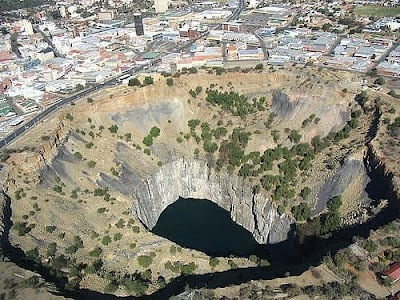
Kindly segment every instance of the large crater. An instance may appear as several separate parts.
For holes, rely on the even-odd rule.
[[[242,178],[223,172],[216,173],[214,169],[208,167],[206,161],[197,159],[187,159],[182,158],[164,165],[153,173],[142,176],[126,165],[124,165],[121,177],[117,180],[105,174],[101,174],[100,186],[113,188],[126,195],[132,194],[137,199],[133,203],[132,211],[149,229],[153,228],[164,209],[180,198],[186,198],[209,199],[230,213],[232,220],[247,229],[259,243],[276,243],[285,240],[290,230],[290,221],[287,216],[278,214],[271,201],[262,193],[255,193],[251,184]]]
[[[263,187],[261,180],[265,174],[280,177],[283,185],[285,177],[278,166],[287,159],[282,157],[269,166],[260,160],[266,149],[285,148],[289,151],[296,143],[310,143],[312,138],[318,135],[322,138],[342,128],[350,118],[350,107],[355,94],[341,92],[345,88],[351,91],[357,90],[351,78],[338,79],[337,74],[329,71],[318,72],[295,69],[292,73],[282,70],[258,73],[228,73],[221,76],[206,74],[201,70],[198,74],[174,78],[174,86],[167,86],[165,77],[155,78],[155,84],[144,87],[118,86],[93,95],[94,102],[81,101],[57,112],[20,139],[12,148],[28,150],[12,154],[8,162],[7,186],[10,197],[21,198],[11,202],[14,223],[35,224],[25,236],[19,236],[16,230],[10,231],[11,244],[19,244],[24,251],[38,248],[40,256],[45,257],[50,243],[57,243],[57,255],[67,255],[82,264],[94,259],[89,253],[98,247],[102,249],[101,257],[105,270],[133,274],[147,269],[138,264],[138,257],[152,254],[153,274],[160,274],[169,280],[177,275],[164,267],[167,261],[173,262],[179,258],[171,257],[170,249],[173,243],[150,232],[165,209],[180,198],[208,199],[229,213],[232,220],[250,232],[259,244],[273,244],[282,242],[290,235],[294,221],[290,209],[301,202],[299,195],[305,184],[301,180],[286,182],[289,188],[293,188],[294,196],[282,194],[280,199],[272,197],[275,190]],[[207,89],[222,92],[235,92],[247,98],[253,110],[242,117],[207,101]],[[189,264],[195,260],[202,272],[210,272],[209,258],[204,253],[183,249],[179,259],[184,264]],[[77,235],[85,246],[70,254]],[[159,131],[148,144],[145,140],[155,126]],[[299,141],[293,142],[288,135],[294,130],[298,131]],[[192,130],[189,125],[190,120],[199,120],[197,127]],[[296,155],[292,160],[298,166],[304,158]],[[236,155],[227,155],[228,150],[240,156],[239,162],[233,162]],[[318,198],[319,187],[315,184],[313,200]],[[261,108],[256,103],[261,97],[265,100]],[[241,168],[247,164],[248,169],[241,173]],[[96,284],[86,283],[91,288],[97,288]],[[323,181],[327,177],[319,177],[314,181]],[[229,264],[220,265],[220,272]],[[340,189],[331,187],[332,194]],[[313,178],[307,177],[311,187]],[[311,208],[316,203],[309,201]],[[231,147],[234,140],[237,145]]]

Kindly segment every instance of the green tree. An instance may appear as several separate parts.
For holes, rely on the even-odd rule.
[[[139,265],[145,268],[149,267],[151,265],[152,261],[153,261],[151,256],[147,255],[141,255],[137,257],[137,258]]]
[[[291,132],[289,136],[290,141],[296,143],[298,143],[300,141],[301,137],[300,133],[296,130],[291,130]]]
[[[385,83],[385,79],[381,76],[379,76],[375,81],[374,83],[380,85],[384,85]]]
[[[109,129],[110,133],[116,133],[118,130],[118,126],[115,124],[111,126],[107,129]]]
[[[307,199],[311,192],[311,189],[308,187],[304,187],[301,191],[300,196],[301,194],[301,196],[304,200],[308,200]]]
[[[340,196],[336,196],[330,200],[327,204],[327,206],[330,212],[334,213],[337,212],[342,204],[341,196],[339,195]]]
[[[209,265],[212,267],[210,268],[215,268],[218,264],[219,266],[219,260],[217,258],[214,257],[210,258],[209,263]]]
[[[137,78],[133,78],[129,80],[128,85],[129,86],[140,86],[141,84],[140,80]]]
[[[361,107],[361,108],[365,109],[365,105],[368,99],[368,95],[366,91],[363,91],[355,96],[355,100]]]
[[[87,162],[87,166],[90,168],[94,168],[96,164],[96,162],[92,160],[91,160]]]
[[[295,206],[292,207],[291,211],[293,215],[296,219],[298,221],[304,221],[310,218],[311,214],[311,209],[308,205],[308,204],[304,202],[299,205]]]
[[[332,232],[336,230],[340,227],[340,217],[338,213],[329,213],[323,218],[321,226],[321,232],[324,233],[328,233]]]
[[[264,69],[264,65],[261,63],[260,63],[255,66],[255,70],[263,70]]]
[[[101,255],[102,251],[103,250],[99,247],[96,248],[89,252],[89,255],[93,257],[99,257]]]
[[[142,143],[148,147],[150,147],[153,143],[153,138],[150,136],[146,136],[147,137],[144,137],[142,142],[144,142]]]
[[[54,257],[56,253],[57,248],[57,244],[53,242],[54,243],[50,243],[47,248],[47,256]]]
[[[156,127],[152,127],[150,131],[150,135],[155,138],[156,136],[157,138],[160,134],[160,128]]]
[[[181,273],[184,275],[189,275],[194,273],[194,272],[197,268],[196,264],[193,262],[191,262],[191,263],[183,265],[181,268]]]
[[[106,235],[108,236],[104,236],[102,240],[102,244],[106,246],[111,243],[112,240],[111,240],[110,236]]]
[[[75,90],[76,88],[77,93],[78,92],[84,89],[84,86],[81,84],[77,84]]]
[[[144,79],[144,84],[146,85],[150,85],[154,83],[154,81],[152,77],[150,76],[146,76]]]

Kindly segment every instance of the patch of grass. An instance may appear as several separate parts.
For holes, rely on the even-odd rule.
[[[369,16],[386,17],[384,16],[390,17],[394,17],[400,15],[400,7],[386,7],[366,6],[362,6],[355,9],[355,13],[359,15]]]

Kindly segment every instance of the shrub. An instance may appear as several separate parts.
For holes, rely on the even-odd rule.
[[[233,261],[234,260],[228,259],[228,263],[232,270],[233,269],[237,269],[238,267],[238,265]]]
[[[378,249],[378,245],[374,242],[371,240],[366,240],[362,242],[361,245],[365,250],[371,253],[377,250]]]
[[[300,205],[294,206],[293,206],[291,210],[293,214],[297,221],[304,221],[311,217],[311,209],[307,203],[301,203]]]
[[[109,129],[110,133],[116,133],[118,130],[118,126],[115,124],[111,126],[107,129]]]
[[[219,263],[219,260],[216,258],[212,257],[211,259],[210,257],[209,264],[211,267],[211,268],[215,268]]]
[[[81,160],[83,156],[82,155],[80,152],[75,152],[74,155],[74,157],[80,160]]]
[[[257,263],[258,261],[258,257],[255,255],[250,255],[249,258],[250,261],[254,263]]]
[[[255,66],[255,70],[263,70],[264,69],[264,65],[261,63],[260,63]]]
[[[310,194],[311,193],[311,189],[308,187],[304,187],[301,192],[300,194],[303,199],[306,200]]]
[[[300,141],[301,137],[301,136],[297,130],[291,130],[291,132],[289,136],[290,141],[296,143],[298,143]]]
[[[116,235],[115,233],[113,237],[114,241],[116,241],[123,239],[122,238],[122,234],[120,233],[116,233]]]
[[[152,127],[150,131],[150,135],[154,138],[159,136],[160,134],[160,128],[153,126],[155,127]]]
[[[198,72],[198,71],[196,67],[192,67],[188,70],[190,74],[194,74]]]
[[[91,160],[87,162],[87,166],[90,168],[94,168],[96,164],[96,162],[92,160]]]
[[[144,79],[144,84],[146,85],[150,85],[154,83],[154,81],[152,77],[150,76],[146,76]]]
[[[151,265],[152,261],[153,261],[151,256],[145,255],[140,255],[142,256],[138,256],[137,260],[138,260],[139,265],[145,268],[149,267]]]
[[[174,78],[167,78],[166,82],[168,86],[172,86],[174,84],[173,79]]]
[[[104,236],[102,240],[102,244],[106,246],[111,243],[112,240],[111,239],[108,235],[106,236]]]
[[[79,248],[84,248],[83,242],[82,241],[79,236],[74,236],[74,244]]]
[[[106,293],[111,293],[111,294],[116,292],[118,290],[119,286],[118,284],[114,282],[110,282],[109,284],[105,286],[104,291]]]
[[[331,199],[327,204],[327,206],[330,212],[337,212],[342,204],[341,196],[340,195]]]
[[[54,257],[57,249],[57,244],[53,242],[54,243],[50,243],[47,248],[47,256],[49,256]]]
[[[128,85],[129,86],[140,86],[141,84],[140,80],[137,78],[133,78],[129,80]]]
[[[54,191],[61,194],[62,192],[62,187],[58,185],[57,185],[53,187],[53,191]]]
[[[142,141],[145,146],[149,147],[153,145],[153,138],[151,136],[147,136],[143,138],[143,141]]]
[[[380,85],[384,85],[385,83],[385,79],[381,76],[379,76],[375,81],[374,83]]]
[[[116,227],[120,229],[124,228],[125,224],[124,225],[125,221],[123,219],[119,219],[119,220],[115,225]]]
[[[55,226],[46,226],[46,232],[52,233],[53,232],[57,229],[56,228]]]
[[[193,262],[191,262],[191,263],[183,265],[181,268],[181,273],[184,275],[189,275],[194,273],[194,272],[197,268],[196,264]]]
[[[77,252],[78,248],[77,245],[72,245],[70,246],[65,249],[66,254],[67,253],[68,254],[72,254],[76,252]]]
[[[26,257],[31,260],[37,263],[40,262],[40,258],[39,253],[37,248],[36,248],[29,250],[25,252]]]
[[[99,247],[96,248],[89,252],[89,255],[93,257],[99,257],[101,255],[102,251],[103,250]]]

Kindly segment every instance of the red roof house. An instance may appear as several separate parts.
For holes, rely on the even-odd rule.
[[[398,263],[393,264],[389,269],[382,273],[383,276],[387,276],[388,277],[394,282],[395,282],[400,279],[400,262],[396,262]]]

